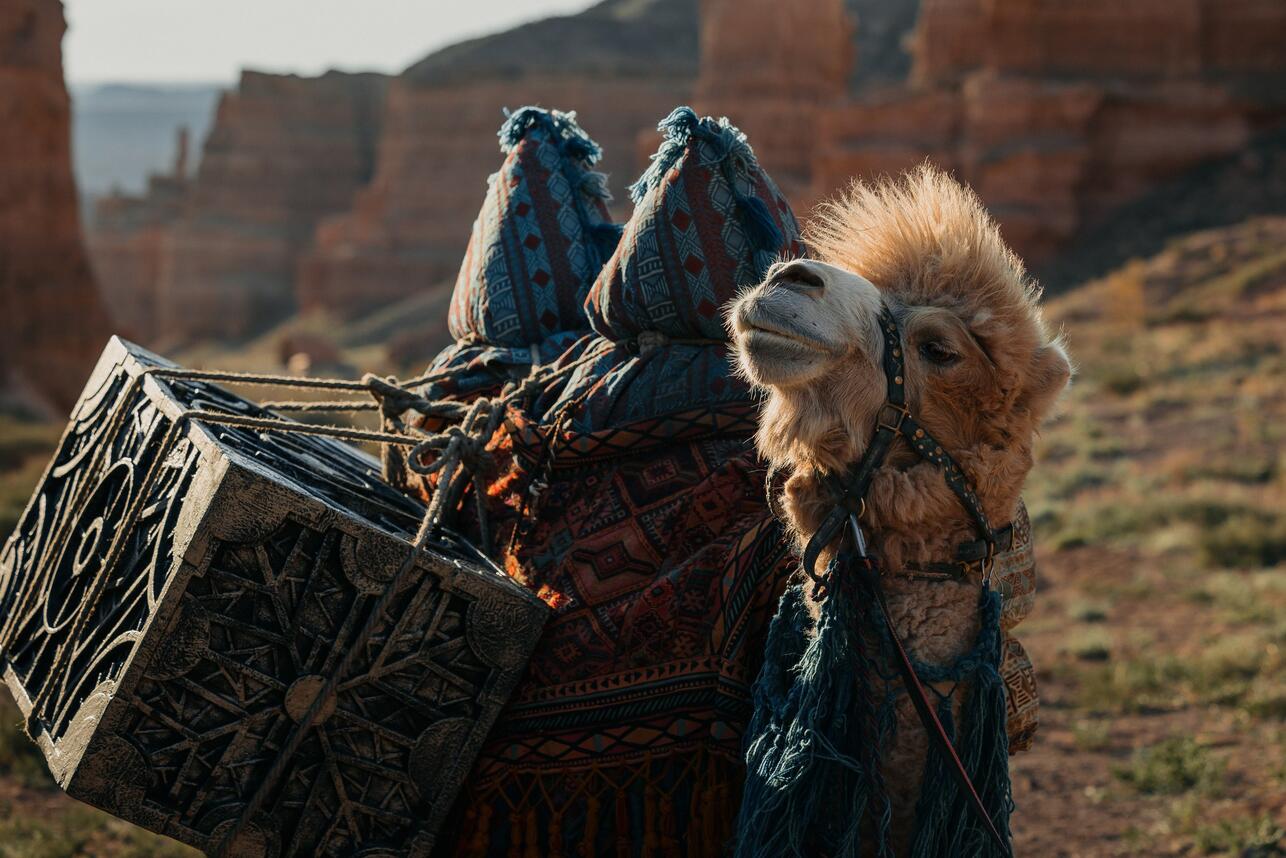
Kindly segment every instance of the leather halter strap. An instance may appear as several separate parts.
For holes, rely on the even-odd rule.
[[[980,539],[958,545],[954,563],[928,565],[929,572],[940,566],[967,571],[971,564],[981,564],[983,589],[990,587],[990,575],[996,552],[1011,547],[1013,535],[1012,525],[993,530],[968,478],[945,450],[912,417],[906,405],[903,346],[900,329],[892,313],[884,307],[878,320],[884,341],[883,367],[887,383],[886,401],[878,412],[876,429],[861,460],[844,476],[827,473],[821,475],[836,504],[806,546],[802,564],[809,577],[823,587],[827,584],[814,573],[817,558],[823,549],[840,536],[847,524],[860,555],[856,568],[862,586],[879,605],[879,612],[896,651],[895,666],[932,744],[947,762],[947,768],[993,843],[1007,856],[1012,856],[1012,849],[989,814],[947,732],[933,708],[901,638],[893,625],[875,561],[866,555],[859,520],[865,509],[864,499],[874,475],[897,437],[905,439],[922,460],[934,463],[943,473],[945,480],[975,524]]]
[[[974,522],[980,538],[958,545],[950,564],[929,564],[924,570],[936,573],[962,571],[975,564],[981,564],[984,580],[989,584],[990,568],[996,553],[1012,547],[1012,525],[993,529],[967,476],[941,445],[914,419],[906,405],[904,359],[900,328],[891,312],[885,307],[878,318],[884,342],[882,363],[887,385],[886,400],[877,414],[876,428],[862,458],[844,475],[823,472],[822,477],[836,504],[806,545],[803,558],[804,569],[815,579],[816,561],[822,550],[840,535],[849,514],[862,515],[865,510],[865,497],[875,474],[886,458],[894,440],[901,436],[921,459],[935,465],[942,471],[945,481]]]

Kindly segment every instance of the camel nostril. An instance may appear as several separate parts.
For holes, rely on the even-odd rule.
[[[814,296],[825,288],[825,283],[821,276],[804,261],[796,260],[780,267],[773,275],[769,285],[782,288],[802,294]]]

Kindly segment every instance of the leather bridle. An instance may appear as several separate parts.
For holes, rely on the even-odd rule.
[[[989,584],[996,554],[1011,548],[1013,533],[1012,524],[993,529],[966,475],[946,451],[912,416],[906,402],[903,345],[900,327],[890,310],[885,307],[880,314],[879,325],[884,342],[882,363],[887,385],[886,400],[879,409],[874,433],[861,459],[844,474],[825,473],[821,476],[836,504],[806,545],[803,558],[804,566],[811,576],[821,551],[839,536],[850,516],[861,518],[865,511],[865,498],[875,473],[884,462],[895,439],[901,436],[922,460],[935,464],[942,472],[946,482],[974,522],[980,538],[957,545],[954,558],[950,562],[929,564],[921,568],[937,572],[968,573],[976,567],[982,574],[984,584]]]
[[[823,473],[822,478],[836,503],[805,547],[802,567],[821,593],[833,583],[815,574],[816,560],[824,549],[847,531],[857,556],[850,567],[859,577],[858,584],[877,604],[896,654],[896,666],[918,714],[937,750],[943,755],[956,782],[991,839],[1007,855],[1012,855],[1011,847],[990,816],[932,705],[901,639],[894,629],[881,583],[877,559],[870,554],[860,523],[866,508],[865,498],[876,471],[884,462],[895,439],[901,436],[922,460],[935,464],[942,472],[946,482],[974,522],[979,539],[959,544],[951,562],[923,564],[916,569],[962,577],[979,570],[984,592],[989,589],[996,553],[1010,549],[1013,537],[1012,523],[993,530],[967,476],[941,445],[915,420],[906,404],[904,345],[900,325],[887,307],[881,310],[879,325],[884,343],[882,363],[887,385],[886,400],[878,412],[875,431],[861,459],[844,474]]]

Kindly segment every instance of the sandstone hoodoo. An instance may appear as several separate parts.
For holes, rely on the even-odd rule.
[[[149,342],[174,343],[205,337],[240,337],[293,313],[297,258],[312,241],[315,225],[324,217],[347,209],[356,193],[371,177],[386,80],[383,75],[330,72],[316,78],[246,71],[237,88],[223,94],[195,176],[189,179],[181,169],[151,177],[147,193],[137,197],[116,194],[97,201],[91,245],[96,269],[114,306],[125,307],[121,320],[129,332]]]
[[[194,335],[238,336],[251,332],[254,326],[287,315],[294,307],[293,290],[297,257],[311,241],[314,227],[322,217],[347,209],[355,192],[371,177],[385,82],[383,75],[330,73],[315,78],[245,72],[237,89],[223,96],[183,213],[171,233],[159,283],[159,322],[164,329]]]
[[[0,120],[10,131],[0,135],[0,391],[9,387],[63,409],[71,404],[109,332],[109,321],[96,289],[83,246],[70,154],[70,104],[62,73],[61,41],[66,26],[58,0],[18,0],[0,5]]]
[[[175,161],[171,172],[149,175],[146,193],[138,197],[116,192],[95,201],[93,226],[88,235],[89,249],[96,277],[101,285],[104,299],[113,310],[118,332],[149,343],[157,338],[161,330],[157,312],[162,266],[173,224],[181,216],[190,185],[187,169],[187,134],[185,128],[179,132]]]

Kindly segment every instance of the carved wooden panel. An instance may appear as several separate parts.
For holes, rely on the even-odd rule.
[[[0,664],[56,779],[70,794],[154,830],[212,852],[228,845],[230,855],[425,855],[476,750],[517,680],[545,618],[545,606],[460,540],[444,534],[391,587],[424,509],[380,481],[375,460],[329,439],[231,427],[185,414],[188,409],[266,417],[268,412],[209,383],[158,377],[148,367],[172,366],[132,344],[112,340],[74,412],[61,444],[0,559]]]

